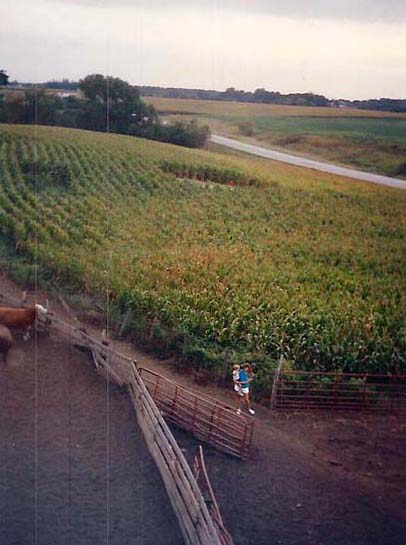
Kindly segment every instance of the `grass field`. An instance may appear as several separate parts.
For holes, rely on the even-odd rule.
[[[122,315],[131,310],[130,330],[138,337],[161,348],[166,354],[177,353],[192,364],[219,372],[226,354],[230,362],[248,360],[259,362],[258,386],[282,350],[292,365],[298,368],[373,372],[406,369],[406,284],[405,280],[406,192],[373,186],[267,161],[240,158],[198,151],[123,136],[47,127],[1,126],[0,131],[0,221],[5,255],[24,260],[20,276],[33,261],[60,282],[67,282],[111,302],[111,308]],[[231,176],[238,182],[234,191],[226,185]]]
[[[173,99],[146,97],[145,100],[153,104],[160,112],[175,119],[187,119],[197,117],[210,126],[213,132],[227,136],[249,141],[255,140],[263,145],[316,158],[325,159],[338,164],[354,166],[358,168],[391,176],[406,177],[406,114],[398,114],[350,109],[285,106]]]
[[[344,117],[371,118],[401,118],[406,119],[406,114],[387,112],[382,112],[374,110],[367,110],[340,108],[310,107],[247,103],[238,102],[185,99],[164,98],[158,97],[143,97],[143,100],[155,106],[158,111],[169,114],[205,114],[211,116],[223,115],[234,116],[285,117],[336,117],[340,118]]]

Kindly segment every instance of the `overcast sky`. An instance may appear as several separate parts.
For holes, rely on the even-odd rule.
[[[312,92],[324,94],[331,98],[406,97],[406,0],[13,0],[0,0],[0,69],[6,69],[12,79],[38,82],[65,77],[76,80],[88,74],[97,72],[120,77],[134,84],[207,88],[221,90],[231,86],[247,90],[263,87],[284,92]]]

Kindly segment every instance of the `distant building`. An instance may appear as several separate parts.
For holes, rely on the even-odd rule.
[[[72,96],[78,96],[80,92],[79,90],[55,90],[54,93],[55,94],[59,97],[62,98],[66,98]]]
[[[350,107],[350,103],[349,105],[348,101],[342,100],[334,100],[330,102],[330,107],[335,108],[346,108]]]

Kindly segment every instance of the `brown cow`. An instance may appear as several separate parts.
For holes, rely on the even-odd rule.
[[[0,325],[0,352],[3,356],[3,361],[5,365],[7,363],[7,359],[8,353],[11,348],[13,344],[13,338],[10,331],[6,326]]]
[[[32,326],[34,322],[36,317],[37,311],[35,305],[24,309],[11,307],[0,307],[0,324],[13,328],[18,329],[26,329]]]
[[[26,341],[29,337],[30,330],[39,314],[43,319],[48,313],[48,299],[47,302],[46,308],[39,304],[32,305],[25,307],[25,304],[27,300],[27,291],[22,291],[21,308],[15,307],[0,306],[0,324],[4,325],[7,327],[20,330],[26,330],[24,337]]]

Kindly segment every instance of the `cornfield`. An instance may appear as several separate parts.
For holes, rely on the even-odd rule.
[[[405,243],[406,195],[400,191],[346,181],[336,177],[267,162],[195,151],[129,137],[47,127],[1,126],[0,131],[0,231],[14,251],[38,263],[60,280],[76,284],[84,291],[103,297],[107,294],[122,312],[132,312],[129,326],[133,333],[163,344],[195,365],[219,372],[226,354],[230,362],[247,360],[256,361],[259,386],[282,351],[293,369],[381,373],[406,370],[406,322]],[[235,183],[233,188],[226,185],[231,177]]]

